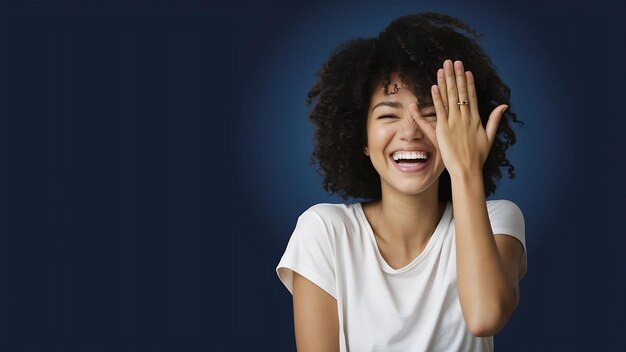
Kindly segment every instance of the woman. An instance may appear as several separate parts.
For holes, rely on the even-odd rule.
[[[489,59],[477,43],[477,33],[460,20],[441,14],[425,13],[396,18],[377,38],[353,40],[341,46],[322,67],[306,102],[314,105],[309,116],[316,126],[316,148],[313,155],[324,176],[324,187],[343,196],[367,200],[351,204],[317,204],[301,215],[277,270],[279,277],[293,295],[296,342],[299,351],[493,351],[493,336],[503,328],[519,302],[519,282],[526,269],[524,221],[521,211],[514,203],[504,200],[486,201],[486,197],[494,192],[503,166],[513,178],[513,169],[504,152],[516,141],[510,124],[518,120],[509,108],[509,89],[500,79]]]

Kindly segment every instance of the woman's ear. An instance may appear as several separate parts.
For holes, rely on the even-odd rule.
[[[364,154],[367,156],[369,156],[369,151],[367,146],[365,146],[364,149]]]

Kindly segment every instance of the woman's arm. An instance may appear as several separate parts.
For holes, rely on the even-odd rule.
[[[293,271],[293,300],[295,333],[297,349],[300,352],[339,352],[339,330],[337,302],[332,296],[309,280]]]
[[[519,301],[519,265],[523,251],[522,244],[513,236],[494,236],[492,232],[485,201],[481,174],[471,176],[451,176],[456,237],[457,265],[457,281],[461,306],[465,320],[471,333],[477,336],[492,336],[502,329],[516,308]]]
[[[523,248],[521,244],[511,236],[493,236],[486,204],[482,168],[497,133],[497,128],[503,113],[509,107],[501,104],[492,111],[484,129],[481,123],[473,75],[465,71],[462,62],[446,60],[443,66],[437,73],[437,83],[431,90],[437,117],[436,129],[422,120],[416,105],[411,106],[416,120],[431,139],[436,141],[439,152],[451,179],[456,238],[457,280],[460,302],[464,318],[471,333],[477,336],[492,336],[502,329],[519,302],[518,269]]]

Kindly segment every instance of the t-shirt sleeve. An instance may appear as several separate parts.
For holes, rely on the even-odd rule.
[[[520,208],[513,202],[506,200],[498,200],[488,202],[488,209],[492,230],[495,235],[509,235],[519,240],[523,247],[523,254],[520,263],[520,278],[522,278],[526,272],[527,268],[527,261],[525,237],[525,227],[524,218]]]
[[[276,269],[279,278],[289,291],[293,295],[293,273],[294,271],[306,278],[321,288],[336,299],[335,273],[333,244],[331,239],[331,235],[326,225],[320,216],[309,209],[302,214],[298,219],[296,227],[292,234],[285,251]]]

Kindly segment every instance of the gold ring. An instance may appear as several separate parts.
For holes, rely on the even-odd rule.
[[[469,103],[469,101],[467,100],[462,100],[461,102],[457,102],[457,105],[468,105]]]

